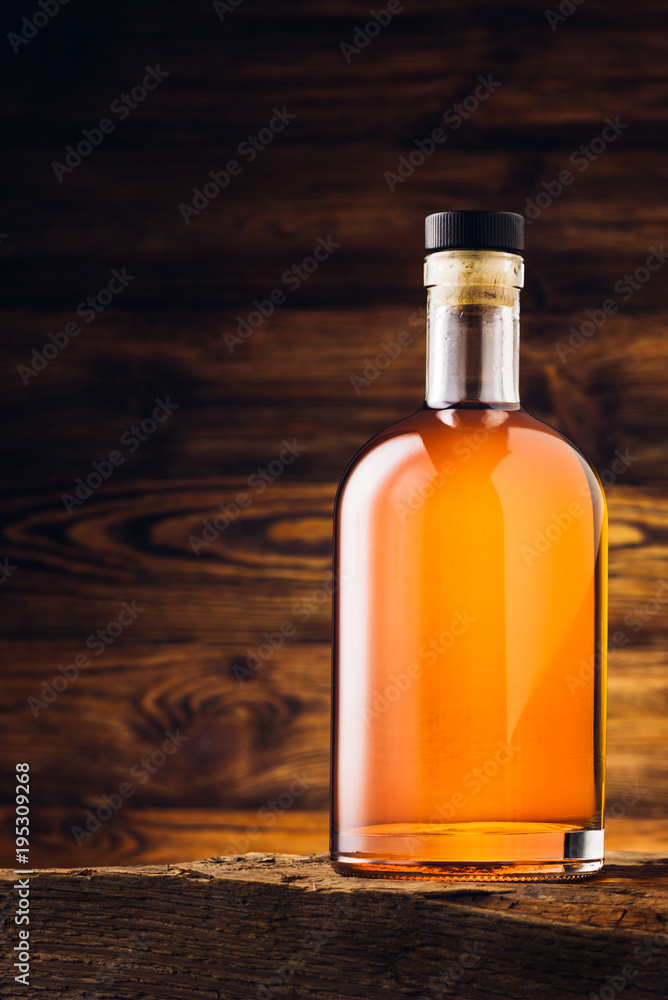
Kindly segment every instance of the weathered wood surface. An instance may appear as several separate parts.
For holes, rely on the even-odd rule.
[[[449,992],[465,1000],[512,1000],[540,996],[542,1000],[574,1000],[620,992],[629,1000],[657,1000],[664,997],[668,962],[668,864],[662,855],[613,854],[599,876],[565,883],[430,883],[347,879],[333,873],[324,855],[277,855],[256,853],[164,867],[80,869],[37,872],[30,877],[31,929],[31,993],[38,996],[132,1000],[161,1000],[295,997],[334,1000],[362,996],[369,998],[439,998]],[[12,884],[16,875],[0,875],[5,920],[13,910]],[[6,998],[25,997],[26,987],[9,981],[2,992]],[[10,923],[7,936],[11,940],[17,929]]]

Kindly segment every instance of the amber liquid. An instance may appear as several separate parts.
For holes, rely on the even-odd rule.
[[[607,519],[604,495],[587,461],[561,435],[516,407],[461,406],[438,410],[425,408],[377,437],[360,452],[343,479],[337,503],[333,713],[332,864],[340,872],[371,877],[485,879],[574,877],[596,871],[602,864]]]

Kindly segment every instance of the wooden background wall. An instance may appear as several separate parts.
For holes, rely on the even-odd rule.
[[[668,582],[666,267],[651,274],[625,302],[614,286],[668,242],[668,8],[659,0],[622,4],[588,0],[552,29],[540,2],[412,1],[348,63],[340,47],[369,19],[368,4],[342,0],[245,0],[237,4],[118,2],[66,5],[15,52],[7,37],[36,6],[11,2],[3,15],[3,134],[8,142],[0,216],[2,269],[2,476],[1,599],[3,801],[12,799],[14,762],[31,761],[34,866],[169,860],[254,849],[323,849],[328,780],[330,513],[337,480],[354,452],[372,433],[420,406],[424,381],[422,221],[430,210],[487,207],[521,211],[566,168],[575,178],[527,229],[527,286],[523,296],[522,392],[526,408],[569,434],[608,475],[611,513],[611,634],[620,634],[610,665],[610,843],[632,847],[665,830],[668,689],[666,655]],[[496,91],[392,192],[384,176],[490,74]],[[18,369],[76,317],[76,307],[124,268],[133,280],[25,385]],[[116,128],[60,182],[51,166],[106,116]],[[187,224],[178,207],[235,157],[243,169]],[[196,556],[188,539],[244,490],[251,505]],[[390,367],[356,393],[350,378],[405,329],[414,338]],[[278,287],[287,300],[232,352],[223,337]],[[610,297],[621,306],[576,352],[561,359],[556,346]],[[70,831],[129,782],[133,796],[79,847]],[[125,461],[69,513],[61,497],[118,449]],[[88,653],[91,663],[35,717],[27,704],[68,664]],[[116,619],[124,601],[144,609],[99,656],[86,647],[86,638]],[[109,108],[157,65],[169,75],[123,119]],[[285,622],[297,630],[241,683],[234,670]],[[284,109],[295,117],[251,163],[237,149]],[[281,276],[331,237],[338,247],[295,291]],[[628,127],[581,171],[569,157],[601,134],[607,117]],[[179,407],[133,450],[122,436],[167,398]],[[250,476],[277,459],[287,440],[299,455],[263,492]],[[186,740],[149,775],[142,764],[177,729]],[[3,865],[13,866],[10,807],[3,814]],[[287,798],[296,773],[305,789],[282,811],[266,804]],[[624,472],[611,472],[618,450],[629,458]],[[619,805],[627,782],[636,789],[634,802]]]

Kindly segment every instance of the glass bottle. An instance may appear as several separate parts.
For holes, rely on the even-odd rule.
[[[336,503],[332,752],[331,861],[338,873],[369,877],[462,880],[525,880],[580,877],[597,871],[603,865],[603,811],[607,581],[607,512],[600,481],[585,458],[566,438],[522,409],[518,395],[519,291],[523,283],[523,218],[512,212],[448,212],[428,217],[425,283],[428,289],[426,401],[420,411],[374,437],[357,455],[343,477]]]

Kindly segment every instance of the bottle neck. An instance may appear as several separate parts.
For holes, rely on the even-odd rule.
[[[519,293],[523,276],[523,262],[519,256],[499,251],[452,250],[430,254],[425,261],[425,283],[428,287],[427,324],[427,383],[426,404],[428,408],[443,409],[454,406],[487,406],[512,409],[519,409]]]

